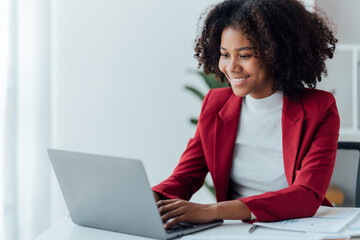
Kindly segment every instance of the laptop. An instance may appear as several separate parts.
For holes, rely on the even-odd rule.
[[[142,163],[142,161],[125,158],[99,155],[67,151],[51,149],[47,150],[71,218],[75,224],[83,226],[141,236],[159,239],[171,239],[219,225],[223,222],[217,221],[206,224],[194,224],[184,223],[176,226],[170,229],[164,229],[160,215]]]

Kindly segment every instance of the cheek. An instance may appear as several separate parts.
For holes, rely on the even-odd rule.
[[[226,71],[226,66],[222,60],[219,60],[218,66],[220,71],[225,74],[227,73],[225,73]]]
[[[268,75],[267,72],[262,69],[259,69],[258,74],[258,76],[263,82],[267,80],[268,79]]]

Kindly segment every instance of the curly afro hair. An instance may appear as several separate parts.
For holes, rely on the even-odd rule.
[[[227,81],[226,77],[219,69],[220,48],[221,36],[224,29],[230,27],[240,30],[245,34],[255,50],[255,55],[259,60],[261,65],[265,65],[274,77],[274,91],[282,91],[287,98],[296,100],[305,87],[316,88],[317,82],[321,82],[321,74],[327,75],[325,60],[333,57],[337,41],[325,15],[319,13],[312,13],[306,10],[302,4],[296,0],[226,0],[212,8],[206,16],[200,35],[196,40],[195,53],[194,57],[199,61],[199,69],[202,65],[205,74],[214,73],[217,78],[223,82]]]

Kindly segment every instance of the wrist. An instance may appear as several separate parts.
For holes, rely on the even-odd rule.
[[[218,203],[214,203],[212,204],[207,204],[206,214],[208,219],[206,220],[210,222],[213,221],[218,220],[222,220],[220,213],[220,211]]]
[[[210,214],[212,217],[211,221],[219,220],[223,220],[223,218],[221,218],[219,203],[215,203],[210,205],[210,210],[211,214]]]
[[[228,201],[216,203],[216,207],[214,207],[214,216],[216,216],[216,219],[222,220],[226,219],[233,220],[247,220],[251,219],[251,212],[247,206],[246,205],[246,204],[239,200],[231,200],[233,201]]]

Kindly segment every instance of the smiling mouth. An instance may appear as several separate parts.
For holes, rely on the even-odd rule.
[[[235,82],[241,82],[249,78],[250,76],[251,75],[247,75],[247,76],[239,78],[230,78]]]

